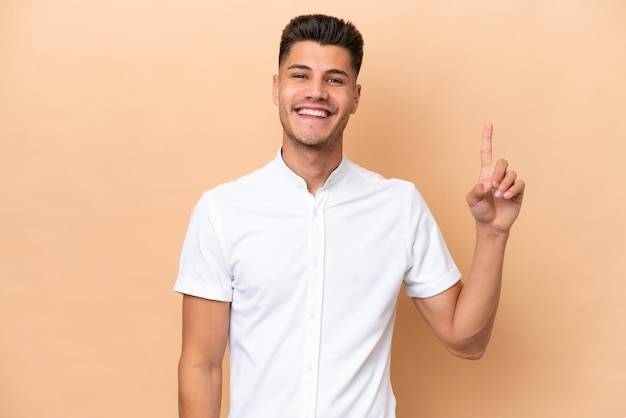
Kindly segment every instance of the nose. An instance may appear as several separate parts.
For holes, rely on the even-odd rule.
[[[328,93],[326,84],[323,78],[311,78],[309,82],[306,87],[305,93],[307,99],[316,100],[328,100]]]

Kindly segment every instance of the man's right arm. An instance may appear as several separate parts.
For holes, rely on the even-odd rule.
[[[205,299],[187,295],[183,295],[183,327],[182,347],[178,370],[179,386],[179,418],[219,418],[220,414],[222,387],[222,363],[224,356],[227,342],[229,323],[230,303]]]

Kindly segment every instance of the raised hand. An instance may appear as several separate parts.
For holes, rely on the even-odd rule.
[[[483,129],[481,151],[481,170],[478,184],[467,194],[466,199],[472,213],[478,225],[490,227],[497,232],[508,233],[519,214],[524,194],[525,184],[522,180],[518,179],[515,171],[509,170],[507,161],[503,159],[498,160],[494,165],[492,161],[492,138],[493,128],[492,124],[486,124]]]

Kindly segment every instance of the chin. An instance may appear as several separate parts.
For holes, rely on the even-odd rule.
[[[298,145],[309,148],[314,149],[326,149],[331,148],[337,143],[337,139],[327,138],[316,139],[314,138],[304,138],[306,139],[299,138],[293,139]]]

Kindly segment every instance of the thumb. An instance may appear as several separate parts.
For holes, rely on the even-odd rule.
[[[491,191],[490,185],[480,182],[479,181],[467,195],[466,198],[467,204],[471,207],[475,206],[482,201],[485,195]]]

